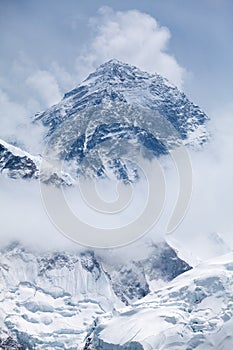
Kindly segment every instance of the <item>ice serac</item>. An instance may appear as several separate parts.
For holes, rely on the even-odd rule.
[[[204,350],[228,350],[232,349],[233,341],[233,253],[231,253],[201,264],[195,268],[181,275],[164,287],[148,295],[136,303],[112,316],[107,315],[101,319],[87,339],[85,350],[106,350],[110,349],[119,350],[149,350],[153,349],[160,350],[164,349],[185,350],[189,349]]]
[[[0,252],[0,302],[1,306],[0,321],[0,342],[7,349],[8,344],[12,344],[12,349],[55,350],[71,350],[83,347],[90,332],[95,328],[98,318],[106,313],[113,314],[119,309],[131,304],[149,293],[151,280],[158,284],[163,279],[164,283],[191,268],[187,264],[179,259],[173,250],[163,243],[152,248],[149,258],[132,262],[117,264],[107,260],[103,261],[100,256],[96,255],[93,251],[73,252],[33,253],[17,243],[13,243]]]
[[[137,68],[112,59],[98,68],[79,86],[66,94],[61,102],[44,112],[36,115],[35,120],[42,122],[47,129],[47,137],[60,157],[70,160],[76,160],[79,172],[96,176],[106,176],[109,170],[113,171],[118,178],[134,181],[137,176],[135,169],[124,158],[134,159],[136,155],[143,153],[146,157],[148,152],[153,156],[157,157],[167,153],[169,147],[173,145],[177,138],[184,143],[195,147],[204,143],[208,138],[206,127],[207,116],[200,108],[191,102],[180,90],[158,74],[150,74],[142,71]]]
[[[0,257],[1,313],[0,317],[2,329],[13,339],[25,349],[55,349],[75,349],[82,341],[95,319],[101,314],[110,311],[115,307],[123,306],[123,304],[117,297],[112,289],[108,275],[103,270],[100,263],[96,259],[93,253],[87,251],[81,255],[61,252],[42,254],[33,254],[15,242],[2,251]]]

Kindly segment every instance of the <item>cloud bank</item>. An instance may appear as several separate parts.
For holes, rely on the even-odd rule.
[[[1,119],[0,138],[10,143],[15,144],[28,151],[36,154],[39,153],[42,146],[41,144],[44,130],[43,126],[38,124],[36,125],[32,125],[32,111],[34,108],[40,106],[38,102],[32,98],[29,98],[26,104],[21,104],[10,99],[9,95],[0,89],[0,113]]]
[[[168,46],[171,35],[168,28],[160,26],[156,19],[149,15],[136,10],[124,11],[114,11],[108,7],[102,7],[99,11],[98,16],[90,20],[90,27],[93,33],[93,37],[90,43],[88,43],[82,55],[77,58],[76,64],[77,70],[83,70],[83,75],[94,69],[98,65],[110,59],[114,58],[133,65],[137,66],[143,70],[153,73],[157,72],[167,78],[173,83],[180,87],[182,86],[184,70],[178,63],[174,57],[168,52]]]
[[[62,97],[58,83],[56,79],[50,72],[38,70],[33,74],[28,77],[26,83],[31,87],[36,90],[39,96],[46,105],[50,106],[55,104],[59,102],[60,101]]]
[[[213,120],[211,127],[214,133],[210,142],[200,151],[190,151],[193,169],[193,194],[189,210],[183,221],[172,235],[168,237],[170,243],[175,247],[180,247],[185,253],[180,256],[192,262],[191,256],[195,259],[206,259],[223,254],[228,249],[233,249],[233,228],[232,217],[233,199],[232,195],[233,189],[233,168],[231,159],[233,146],[232,139],[233,124],[232,119],[233,109]],[[0,186],[1,193],[0,204],[3,229],[1,235],[0,245],[4,245],[14,239],[18,239],[24,244],[39,249],[67,249],[78,250],[83,248],[75,244],[58,232],[49,220],[43,207],[38,184],[31,182],[14,181],[1,177]],[[136,259],[139,253],[142,257],[147,255],[151,241],[158,241],[164,239],[167,226],[177,198],[178,186],[178,177],[173,163],[166,157],[160,160],[165,172],[167,195],[164,211],[159,221],[152,230],[141,239],[127,247],[114,250],[114,255],[123,259],[128,258]],[[82,205],[82,199],[78,197],[77,191],[69,189],[68,197],[72,209],[78,208],[81,219],[99,227],[108,227],[112,223],[117,224],[110,217],[109,222],[96,212],[92,213]],[[134,208],[140,208],[145,199],[138,190],[136,199],[131,212],[125,213],[126,217],[119,217],[119,226],[132,220],[136,212]],[[105,193],[102,188],[102,197],[109,198],[109,192]],[[220,241],[216,240],[216,233],[220,236]]]

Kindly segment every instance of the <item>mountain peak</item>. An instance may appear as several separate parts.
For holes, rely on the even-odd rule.
[[[82,85],[91,82],[96,81],[101,82],[99,81],[104,81],[115,80],[115,82],[119,82],[121,84],[126,80],[137,80],[138,76],[141,79],[148,79],[153,77],[155,78],[159,76],[158,74],[150,74],[146,72],[141,70],[135,66],[123,62],[116,59],[112,59],[102,64],[93,72],[85,79]]]
[[[129,64],[125,63],[124,62],[114,58],[112,59],[111,59],[107,61],[100,65],[103,66],[107,66],[108,64],[108,66],[112,65],[125,66],[130,66]]]
[[[59,139],[59,147],[56,147],[57,156],[68,161],[74,160],[77,162],[78,172],[90,176],[106,176],[110,167],[117,174],[117,178],[121,178],[127,169],[126,179],[134,182],[135,178],[129,180],[129,173],[135,174],[135,169],[129,170],[127,165],[121,160],[125,157],[132,160],[133,154],[126,153],[132,149],[132,142],[135,146],[135,152],[152,153],[155,157],[168,153],[163,146],[174,143],[174,135],[168,135],[168,130],[160,130],[168,123],[179,139],[195,147],[204,143],[208,138],[205,123],[208,118],[202,110],[188,99],[185,94],[167,80],[158,74],[152,74],[145,72],[134,66],[113,59],[101,65],[92,73],[76,88],[66,94],[61,102],[38,115],[35,120],[41,120],[48,130],[47,137],[51,137],[54,141]],[[159,115],[162,122],[161,127],[156,123]],[[97,147],[101,147],[101,153],[97,152]],[[88,169],[85,164],[91,165]],[[163,137],[158,138],[155,134]]]
[[[160,75],[147,73],[134,66],[113,59],[98,67],[84,82],[70,92],[66,93],[62,101],[36,116],[35,121],[41,121],[47,129],[46,142],[50,141],[54,145],[59,141],[55,151],[57,158],[73,162],[75,171],[74,178],[78,174],[82,174],[86,177],[106,177],[110,173],[118,179],[128,182],[133,182],[139,178],[136,168],[132,166],[133,161],[138,154],[142,154],[146,157],[157,157],[168,153],[168,148],[175,147],[174,140],[174,134],[177,144],[182,141],[186,144],[196,147],[204,143],[208,138],[205,124],[208,118],[200,108],[194,104],[177,88]],[[11,145],[7,145],[0,140],[0,172],[6,173],[12,177],[39,178],[39,167],[42,157],[34,157]],[[53,169],[49,174],[49,182],[70,184],[73,183],[67,174],[58,179],[57,174]],[[45,177],[43,181],[47,183],[48,177],[46,169]],[[131,164],[125,162],[125,158],[133,160]],[[167,123],[171,128],[166,128]]]
[[[96,71],[104,69],[110,69],[110,70],[114,68],[123,69],[135,69],[139,70],[140,69],[135,66],[116,59],[111,59],[103,63],[99,66],[97,67]]]

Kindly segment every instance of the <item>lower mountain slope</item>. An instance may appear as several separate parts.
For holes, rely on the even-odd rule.
[[[82,349],[89,350],[153,350],[193,350],[231,350],[233,345],[233,252],[202,264],[179,276],[163,288],[148,295],[134,304],[113,314],[108,314],[101,318],[91,334],[86,338],[86,344]]]
[[[161,280],[165,283],[191,267],[179,258],[174,250],[165,243],[154,245],[148,258],[143,260],[127,262],[127,264],[102,261],[101,257],[96,255],[91,250],[77,253],[66,252],[40,253],[32,253],[15,242],[0,252],[0,323],[1,327],[0,339],[1,349],[7,350],[12,343],[12,349],[55,350],[67,349],[72,350],[82,346],[86,337],[101,315],[108,313],[114,314],[118,308],[122,308],[150,293],[150,282],[161,284]]]

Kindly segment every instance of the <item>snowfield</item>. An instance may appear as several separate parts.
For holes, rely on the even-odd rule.
[[[150,290],[147,281],[153,281],[155,285],[162,279],[165,284],[179,274],[191,268],[177,256],[174,250],[164,243],[153,247],[151,252],[145,260],[131,261],[112,264],[108,260],[104,262],[91,251],[73,253],[69,252],[58,252],[36,253],[28,250],[18,243],[13,243],[0,251],[0,348],[9,349],[1,344],[9,342],[20,349],[52,350],[75,349],[79,346],[84,347],[86,337],[91,331],[98,317],[107,313],[113,314],[118,309],[130,304],[148,294]],[[12,344],[10,350],[14,349]]]
[[[179,276],[165,287],[148,295],[128,308],[120,310],[113,315],[103,316],[87,341],[87,349],[115,350],[119,349],[142,350],[189,350],[193,349],[202,350],[212,349],[217,350],[231,350],[233,346],[233,252],[229,254],[201,264],[195,268]]]

